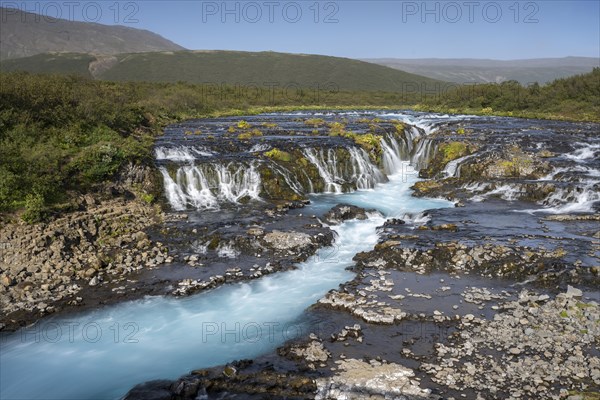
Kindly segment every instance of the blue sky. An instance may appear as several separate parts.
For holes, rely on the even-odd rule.
[[[482,58],[507,59],[576,56],[600,57],[600,1],[514,1],[349,1],[267,1],[134,1],[130,2],[98,1],[73,2],[68,6],[69,0],[35,2],[3,1],[3,5],[18,4],[19,8],[55,16],[59,11],[62,17],[79,20],[89,20],[151,30],[189,49],[218,49],[260,51],[266,50],[299,53],[323,54],[355,58],[384,57],[411,58]]]

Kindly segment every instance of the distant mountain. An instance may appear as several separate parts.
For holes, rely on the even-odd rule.
[[[116,81],[183,82],[191,83],[270,86],[290,87],[290,95],[295,94],[295,87],[329,89],[398,92],[414,91],[425,85],[433,91],[441,82],[429,78],[366,62],[344,58],[316,55],[293,54],[268,52],[211,51],[178,51],[123,54],[112,56],[92,56],[85,54],[46,54],[4,61],[0,65],[2,71],[21,70],[35,72],[69,73],[93,77],[97,79]]]
[[[530,59],[505,61],[501,60],[475,59],[402,59],[390,58],[364,59],[364,61],[371,62],[404,71],[415,73],[435,79],[451,82],[462,83],[488,83],[492,82],[499,83],[510,80],[515,80],[523,84],[536,82],[541,83],[547,83],[556,79],[590,72],[595,67],[600,67],[600,60],[596,58],[580,57],[566,57],[562,58]]]
[[[176,51],[184,48],[156,34],[149,31],[120,26],[114,26],[85,22],[77,22],[47,17],[8,8],[0,8],[0,60],[31,56],[43,53],[60,52],[101,54],[108,55],[123,53],[158,51]]]

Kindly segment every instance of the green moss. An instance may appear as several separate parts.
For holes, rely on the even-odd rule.
[[[381,146],[381,142],[382,136],[371,133],[361,134],[350,133],[345,136],[351,138],[356,144],[360,146],[369,153],[374,155],[378,155],[382,152]]]
[[[211,250],[215,250],[219,247],[220,241],[220,237],[217,235],[216,235],[212,237],[207,246],[207,249]]]
[[[396,121],[393,123],[396,131],[396,133],[401,134],[403,133],[406,127],[407,126],[403,123],[398,121]]]
[[[152,204],[154,201],[155,200],[155,196],[152,194],[146,193],[142,193],[140,196],[141,200],[148,204]]]
[[[568,318],[569,316],[566,310],[562,310],[564,311],[561,311],[559,315],[560,315],[560,317],[564,318]]]
[[[262,154],[266,155],[265,156],[274,160],[285,162],[289,162],[293,159],[290,153],[280,150],[276,148],[274,148]]]
[[[325,122],[322,118],[312,118],[304,121],[304,124],[309,126],[316,127],[322,126],[326,123]]]
[[[333,122],[329,124],[329,135],[332,136],[344,136],[348,133],[345,130],[345,124],[338,122]]]
[[[238,122],[237,123],[236,125],[238,129],[246,130],[251,128],[251,125],[246,121],[242,120]]]
[[[425,181],[420,181],[415,183],[412,188],[417,192],[424,194],[426,194],[431,191],[434,190],[438,189],[443,186],[438,182],[434,180],[423,180]]]
[[[239,140],[249,140],[253,137],[258,137],[263,136],[263,134],[260,130],[256,129],[254,129],[251,131],[241,133],[237,136]]]
[[[265,165],[258,170],[261,176],[262,188],[261,197],[274,200],[280,200],[293,201],[304,200],[304,197],[300,195],[290,188],[285,181],[280,179],[280,178],[272,169]],[[290,169],[292,173],[297,173],[292,165]]]
[[[439,152],[441,153],[443,157],[441,161],[444,165],[451,161],[457,159],[466,155],[469,153],[467,143],[461,142],[453,141],[455,142],[443,143],[438,147]]]

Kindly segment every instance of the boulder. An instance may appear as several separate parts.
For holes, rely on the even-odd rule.
[[[377,210],[367,210],[363,208],[352,205],[346,204],[339,204],[335,206],[324,215],[324,219],[330,224],[336,225],[348,220],[356,219],[360,220],[364,220],[368,218],[368,213],[375,212]]]

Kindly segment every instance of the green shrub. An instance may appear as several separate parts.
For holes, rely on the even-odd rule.
[[[320,118],[311,118],[304,121],[305,126],[306,125],[314,127],[315,128],[324,125],[325,123],[324,119]]]
[[[289,162],[293,159],[290,153],[278,149],[276,148],[272,148],[274,149],[268,151],[264,153],[265,156],[274,160],[285,162]]]
[[[333,122],[329,124],[329,135],[332,136],[344,136],[346,133],[344,124],[339,122]]]
[[[237,136],[239,140],[249,140],[253,137],[258,137],[263,136],[263,134],[260,130],[256,129],[253,129],[253,130],[246,132],[241,133]]]
[[[43,197],[39,194],[28,194],[25,199],[25,210],[21,217],[25,222],[30,223],[34,223],[39,222],[44,219],[45,213],[45,201]]]
[[[236,125],[238,129],[244,129],[242,130],[250,129],[251,127],[251,125],[247,122],[243,120],[240,121],[236,124],[238,125]]]

